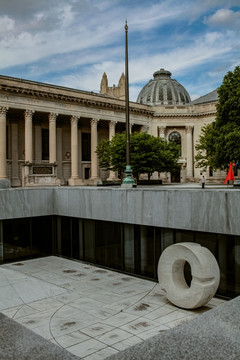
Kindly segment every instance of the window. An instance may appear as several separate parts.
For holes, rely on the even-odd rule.
[[[90,177],[90,168],[84,168],[84,179],[89,179]]]
[[[105,266],[112,268],[118,269],[122,269],[122,247],[121,224],[112,222],[95,221],[95,247],[96,263]]]
[[[183,155],[181,153],[181,136],[179,132],[175,131],[174,131],[172,132],[171,132],[169,136],[169,141],[171,142],[175,142],[178,146],[179,144],[179,156]]]
[[[47,129],[42,129],[42,160],[49,160],[49,130]]]
[[[82,161],[91,161],[91,134],[89,133],[82,133]]]

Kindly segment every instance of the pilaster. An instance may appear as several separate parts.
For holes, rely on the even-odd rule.
[[[160,138],[165,139],[166,127],[167,126],[159,126],[158,129],[158,133]]]
[[[193,181],[193,135],[192,137],[193,131],[193,127],[192,125],[188,125],[184,128],[186,129],[187,139],[187,178],[189,181]]]
[[[146,125],[142,125],[140,131],[141,132],[149,133],[148,132],[149,128],[150,127]]]

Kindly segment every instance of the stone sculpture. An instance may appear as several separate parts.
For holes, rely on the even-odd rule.
[[[220,275],[218,264],[213,254],[206,248],[196,243],[185,242],[187,243],[179,243],[171,245],[164,250],[159,260],[158,267],[158,278],[161,289],[165,291],[167,299],[176,306],[186,309],[194,309],[205,305],[214,295],[219,285]],[[187,261],[190,265],[191,269],[192,279],[190,286],[187,285],[184,274],[184,266]]]

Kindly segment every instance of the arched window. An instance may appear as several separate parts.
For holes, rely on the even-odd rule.
[[[168,138],[170,142],[175,142],[178,146],[179,144],[179,155],[180,157],[182,152],[181,149],[181,136],[179,132],[175,131],[174,131],[169,134],[169,138]]]

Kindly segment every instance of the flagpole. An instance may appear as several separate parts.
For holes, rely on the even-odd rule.
[[[130,155],[130,131],[129,110],[129,86],[128,65],[128,28],[127,21],[126,19],[125,30],[125,97],[126,119],[126,162],[125,177],[123,181],[121,186],[124,187],[136,187],[136,185],[132,177],[132,173]]]

